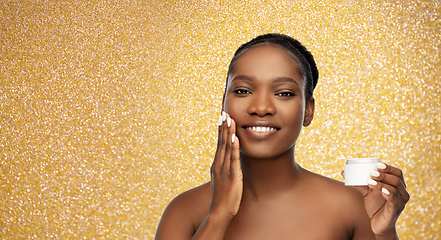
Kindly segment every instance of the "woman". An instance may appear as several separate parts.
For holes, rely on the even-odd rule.
[[[300,167],[296,162],[294,153],[296,141],[303,126],[308,126],[313,119],[315,102],[312,94],[318,79],[318,72],[313,58],[309,51],[298,42],[290,37],[279,34],[267,34],[258,37],[243,45],[237,50],[230,64],[223,102],[223,110],[219,120],[218,144],[211,170],[211,181],[181,194],[172,201],[165,210],[157,230],[156,239],[359,239],[397,239],[395,224],[409,198],[400,169],[380,163],[367,187],[345,187],[343,183],[312,173]]]

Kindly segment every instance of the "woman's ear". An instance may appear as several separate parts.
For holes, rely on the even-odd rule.
[[[313,119],[315,106],[315,101],[313,97],[311,97],[311,99],[306,103],[305,114],[304,118],[303,125],[304,126],[306,127],[310,125]]]

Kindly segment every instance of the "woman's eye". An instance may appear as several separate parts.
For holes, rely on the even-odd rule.
[[[276,95],[282,97],[290,97],[296,95],[294,93],[290,92],[279,92],[281,93],[277,93]]]
[[[234,93],[239,94],[246,94],[250,93],[250,91],[243,89],[238,89],[234,90]]]

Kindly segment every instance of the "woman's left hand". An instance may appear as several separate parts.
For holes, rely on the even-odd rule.
[[[377,170],[373,170],[371,173],[372,180],[369,179],[368,186],[361,186],[355,187],[364,195],[364,200],[365,208],[371,220],[371,226],[372,230],[377,237],[383,237],[387,239],[391,238],[395,239],[396,233],[395,225],[398,218],[410,198],[409,194],[406,190],[406,186],[402,172],[400,169],[381,163],[377,163]]]

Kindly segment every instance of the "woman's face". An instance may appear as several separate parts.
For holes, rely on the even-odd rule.
[[[224,109],[236,122],[236,134],[240,141],[241,153],[251,158],[267,158],[276,157],[288,151],[294,152],[294,146],[303,125],[307,126],[311,122],[314,110],[314,99],[305,104],[305,84],[299,71],[297,62],[285,49],[269,44],[261,44],[246,50],[241,56],[236,59],[232,72],[228,77],[228,86],[226,90],[224,102]]]

